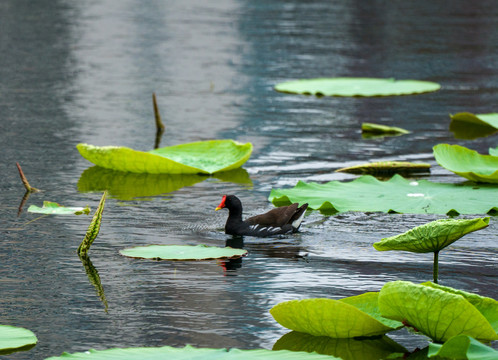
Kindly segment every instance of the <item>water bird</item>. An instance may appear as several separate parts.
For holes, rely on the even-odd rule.
[[[299,207],[298,203],[283,207],[273,209],[263,214],[250,217],[245,220],[241,219],[243,210],[241,200],[234,195],[223,195],[221,202],[215,210],[219,210],[225,208],[229,209],[229,215],[225,227],[225,233],[230,235],[266,237],[297,232],[300,226],[307,208],[309,204],[305,203]]]

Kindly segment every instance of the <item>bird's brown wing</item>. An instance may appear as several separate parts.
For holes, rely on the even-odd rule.
[[[285,207],[279,207],[271,210],[266,213],[259,215],[254,216],[244,220],[251,225],[258,224],[265,226],[283,227],[283,226],[291,221],[298,207],[298,202],[293,204]]]

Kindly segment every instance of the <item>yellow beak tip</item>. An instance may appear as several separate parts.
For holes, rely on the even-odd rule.
[[[215,211],[221,210],[222,208],[221,207],[217,207],[216,206]]]

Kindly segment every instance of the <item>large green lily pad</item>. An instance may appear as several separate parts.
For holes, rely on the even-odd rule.
[[[247,255],[247,250],[241,249],[236,249],[228,247],[214,247],[203,245],[192,246],[186,245],[150,245],[146,246],[141,246],[120,250],[120,254],[129,257],[157,260],[205,260],[226,258],[238,258]]]
[[[232,140],[211,140],[166,147],[146,152],[134,150],[126,147],[110,146],[99,147],[82,143],[77,145],[77,149],[84,158],[97,165],[106,168],[121,171],[139,173],[166,174],[212,174],[217,172],[233,170],[243,165],[250,157],[252,150],[252,143],[241,144]]]
[[[50,357],[44,360],[114,360],[118,359],[135,360],[163,360],[167,359],[176,360],[282,360],[313,360],[318,359],[329,360],[338,359],[329,356],[302,352],[283,351],[275,351],[263,349],[245,350],[240,350],[235,348],[229,349],[196,348],[188,345],[183,348],[176,348],[167,346],[159,347],[119,348],[104,350],[91,350],[72,354],[64,353],[60,356]]]
[[[381,316],[377,306],[378,293],[372,292],[339,300],[320,298],[287,301],[278,304],[271,309],[270,313],[279,324],[289,329],[317,336],[327,336],[335,338],[346,338],[381,335],[402,326],[400,322],[387,319]]]
[[[452,115],[450,115],[451,121],[449,129],[454,133],[456,138],[463,139],[474,139],[476,138],[490,135],[498,131],[498,113],[482,114],[474,114],[466,112],[463,112]]]
[[[79,215],[84,214],[89,215],[90,209],[88,206],[84,207],[66,207],[54,202],[44,201],[42,208],[35,205],[31,205],[28,209],[28,212],[45,214],[56,215],[74,215],[72,214]]]
[[[398,173],[409,173],[426,172],[430,171],[430,164],[426,163],[414,163],[402,161],[383,161],[379,162],[375,162],[357,165],[338,169],[336,172],[343,172],[355,174],[387,175]]]
[[[490,321],[495,321],[498,304],[495,300],[485,297],[482,303],[486,303],[487,313],[482,313],[468,298],[468,294],[474,298],[479,295],[467,293],[461,291],[445,291],[445,287],[418,285],[405,281],[394,281],[384,285],[379,294],[378,303],[382,316],[404,322],[438,342],[443,342],[453,337],[461,334],[470,336],[480,340],[487,341],[498,340],[498,336]]]
[[[498,209],[496,198],[498,187],[493,185],[483,185],[477,186],[441,183],[436,183],[425,180],[413,181],[396,174],[389,181],[380,181],[369,175],[364,175],[350,182],[333,181],[324,184],[299,182],[293,189],[272,189],[269,198],[276,206],[288,205],[295,202],[309,204],[309,208],[329,213],[352,211],[373,211],[407,213],[452,214],[476,214],[495,213]]]
[[[440,85],[433,82],[414,80],[398,80],[391,78],[386,79],[380,78],[318,78],[314,79],[307,79],[284,82],[276,85],[274,90],[287,93],[294,93],[307,95],[328,96],[368,97],[377,96],[391,96],[417,94],[436,91],[440,89]]]
[[[494,360],[498,359],[498,351],[484,344],[473,338],[466,335],[458,335],[450,339],[443,344],[431,343],[429,344],[428,357],[435,357],[447,359],[458,359],[481,360]]]
[[[31,331],[24,328],[6,325],[0,325],[0,355],[16,351],[16,349],[21,349],[27,346],[33,345],[37,343],[37,338],[35,334]]]
[[[413,228],[402,234],[382,239],[382,240],[373,244],[374,248],[379,251],[398,250],[420,253],[433,252],[439,251],[451,244],[463,236],[471,232],[479,230],[488,226],[490,218],[463,219],[441,219]]]
[[[475,151],[459,145],[440,144],[433,147],[433,151],[436,161],[443,167],[452,172],[465,178],[476,182],[493,183],[498,183],[498,156],[488,155],[482,155]]]

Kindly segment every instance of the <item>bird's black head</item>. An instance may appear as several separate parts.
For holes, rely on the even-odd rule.
[[[241,210],[242,206],[241,201],[234,195],[223,195],[221,203],[216,207],[216,211],[224,208],[231,209],[240,208]]]

